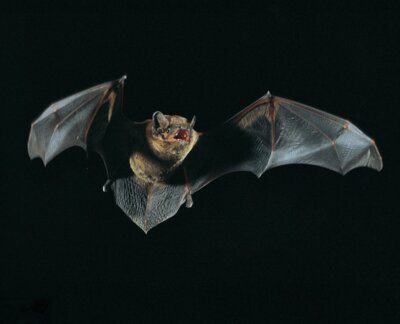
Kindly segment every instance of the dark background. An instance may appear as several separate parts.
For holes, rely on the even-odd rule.
[[[36,318],[37,323],[83,323],[210,322],[377,323],[398,323],[400,319],[399,210],[398,206],[399,72],[399,11],[388,3],[353,5],[296,5],[288,1],[274,1],[255,6],[235,4],[211,7],[211,2],[196,1],[190,4],[153,4],[109,5],[82,3],[78,10],[69,4],[16,7],[1,12],[2,118],[0,249],[0,319],[9,323]],[[274,94],[300,101],[349,119],[376,140],[385,163],[381,173],[363,168],[354,170],[344,177],[328,170],[308,166],[294,165],[269,170],[260,180],[248,173],[231,174],[216,181],[195,195],[193,209],[180,208],[179,214],[144,235],[113,202],[112,193],[104,194],[100,189],[106,178],[100,158],[75,148],[64,153],[44,168],[40,160],[29,161],[26,148],[30,124],[51,102],[98,83],[119,77],[127,73],[124,104],[126,114],[134,120],[148,119],[155,110],[187,116],[197,115],[197,129],[204,130],[214,127],[270,90]]]

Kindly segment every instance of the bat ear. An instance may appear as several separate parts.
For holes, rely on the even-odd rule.
[[[196,121],[196,116],[194,115],[190,123],[190,129],[193,129],[194,126]]]
[[[162,112],[158,111],[157,111],[153,114],[152,119],[152,121],[154,129],[156,130],[160,128],[162,129],[166,129],[169,125],[168,119],[165,116]]]

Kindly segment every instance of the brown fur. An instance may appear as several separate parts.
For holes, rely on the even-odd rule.
[[[151,120],[149,120],[146,127],[146,138],[150,154],[135,152],[130,159],[130,166],[135,175],[143,181],[153,183],[163,181],[182,163],[197,141],[199,134],[194,130],[192,130],[190,138],[188,142],[183,141],[173,140],[169,137],[164,139],[154,133]],[[178,116],[167,116],[171,126],[172,125],[181,125],[188,128],[189,124],[186,118]]]

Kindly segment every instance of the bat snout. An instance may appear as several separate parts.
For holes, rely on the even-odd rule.
[[[190,142],[190,130],[182,127],[180,126],[174,126],[176,127],[171,127],[169,128],[165,131],[160,134],[161,138],[165,141],[169,142],[170,143],[179,143],[184,144]]]

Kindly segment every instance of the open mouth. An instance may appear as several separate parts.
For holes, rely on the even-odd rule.
[[[189,132],[188,130],[180,129],[176,134],[174,137],[175,139],[183,141],[188,141],[189,139]]]

